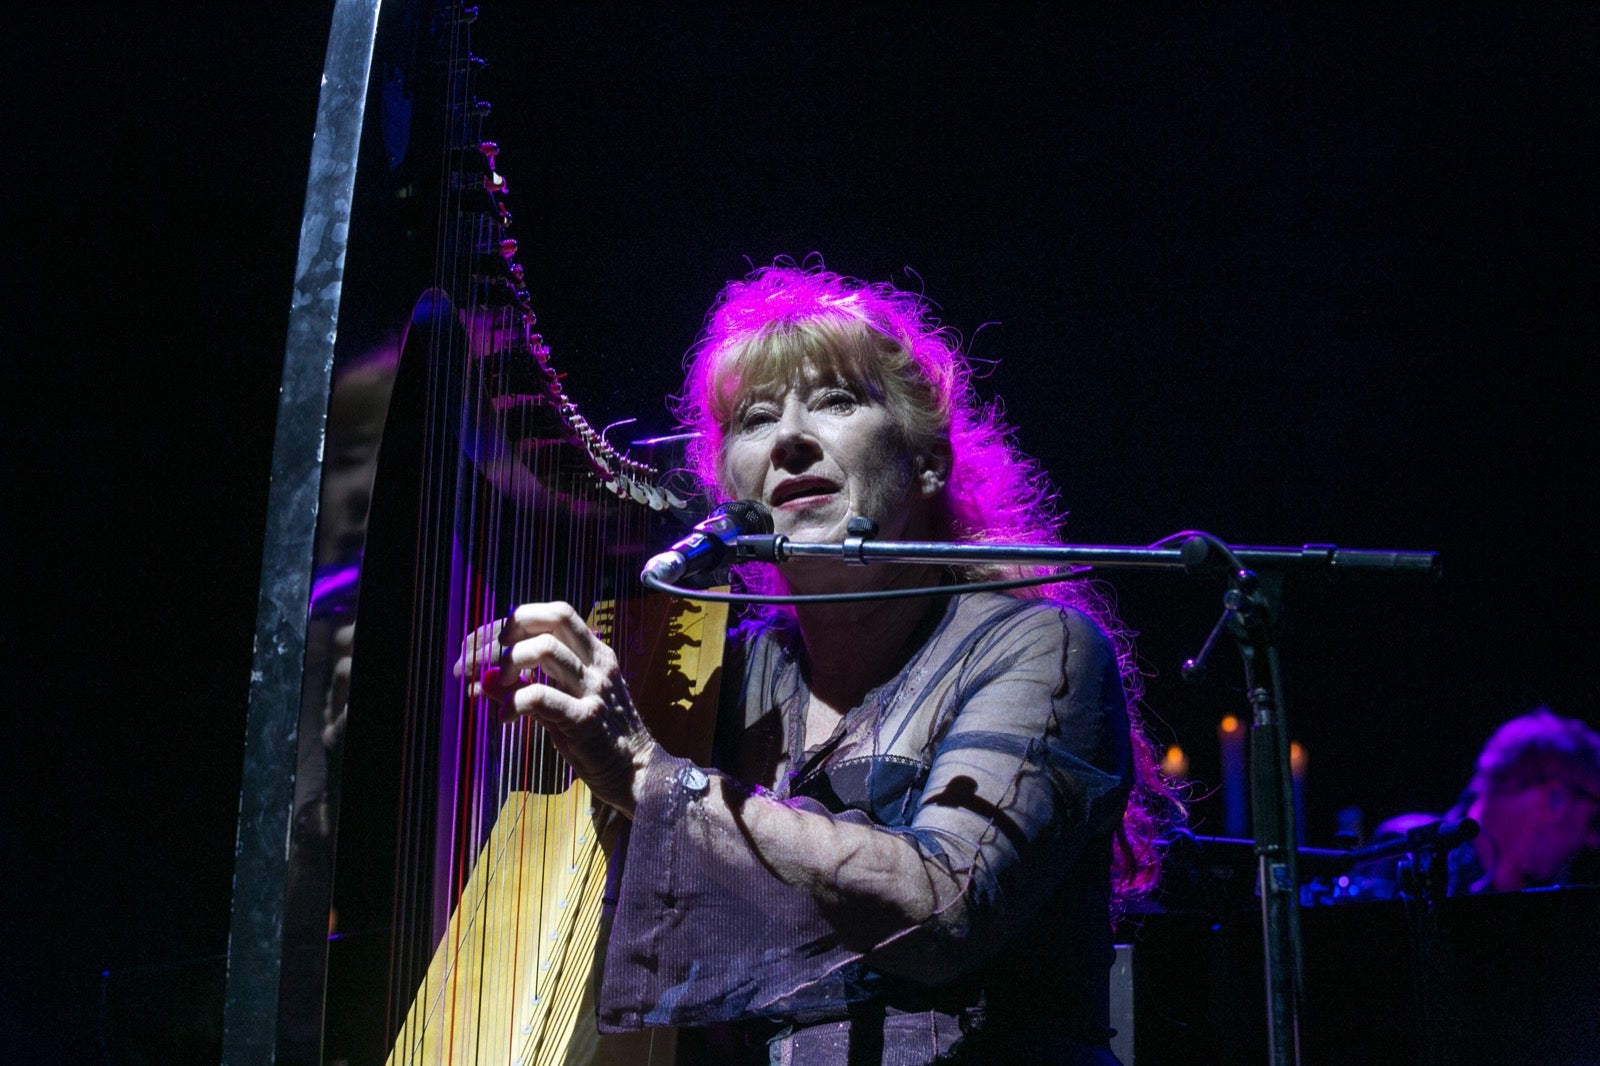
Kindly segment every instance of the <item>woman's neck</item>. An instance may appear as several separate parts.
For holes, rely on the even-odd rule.
[[[941,597],[897,598],[837,604],[804,605],[796,608],[797,625],[809,665],[809,686],[813,698],[841,714],[862,703],[868,692],[890,680],[906,664],[942,612],[945,602]],[[933,586],[940,583],[939,571],[921,567],[890,567],[888,578],[875,581],[858,590]]]

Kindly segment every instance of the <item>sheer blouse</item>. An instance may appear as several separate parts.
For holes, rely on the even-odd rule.
[[[1107,975],[1113,956],[1108,908],[1112,846],[1133,777],[1125,697],[1114,648],[1105,633],[1082,612],[1046,601],[982,592],[953,598],[901,671],[842,717],[831,737],[810,751],[801,750],[808,698],[803,648],[794,629],[778,622],[748,627],[735,635],[743,677],[720,724],[716,770],[660,753],[649,766],[625,849],[598,1007],[603,1032],[657,1025],[712,1027],[724,1055],[747,1045],[753,1060],[786,1062],[855,1062],[863,1046],[872,1062],[921,1062],[982,1047],[1103,1047],[1107,1038]],[[740,817],[748,804],[783,804],[805,816],[793,824],[821,830],[828,819],[869,825],[907,841],[932,883],[945,886],[930,917],[906,928],[885,927],[881,900],[893,898],[895,885],[852,871],[847,892],[832,891],[833,867],[800,878],[763,851]]]

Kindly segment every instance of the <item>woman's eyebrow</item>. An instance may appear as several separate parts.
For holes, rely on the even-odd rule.
[[[787,389],[769,383],[751,386],[742,390],[735,396],[734,403],[735,409],[746,407],[754,403],[771,401]]]

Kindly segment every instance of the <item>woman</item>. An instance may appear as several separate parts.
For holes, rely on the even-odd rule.
[[[1128,712],[1126,671],[1083,588],[1058,585],[1051,595],[987,593],[788,607],[746,624],[736,636],[742,682],[720,728],[715,770],[665,754],[641,725],[612,653],[566,604],[528,604],[470,641],[466,664],[513,715],[536,715],[597,795],[633,819],[599,1007],[602,1029],[686,1026],[723,1061],[816,1063],[970,1061],[1115,1062],[1106,1046],[1113,870],[1120,895],[1153,882],[1151,839],[1176,806]],[[798,541],[839,541],[854,516],[874,519],[884,540],[1052,541],[1047,486],[972,392],[963,355],[914,295],[782,263],[725,288],[694,351],[678,414],[698,435],[693,462],[720,497],[760,500],[773,511],[775,531]],[[947,587],[1014,573],[921,566],[848,567],[812,558],[744,576],[756,588],[799,594]],[[534,667],[547,683],[525,683]]]

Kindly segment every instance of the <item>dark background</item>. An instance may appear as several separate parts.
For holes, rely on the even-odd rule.
[[[670,426],[660,404],[720,282],[777,256],[821,252],[836,271],[924,289],[991,372],[986,383],[1059,485],[1073,542],[1139,544],[1190,527],[1239,543],[1438,550],[1446,567],[1438,587],[1349,583],[1300,591],[1290,605],[1284,649],[1292,731],[1308,750],[1307,841],[1329,846],[1339,809],[1359,805],[1367,820],[1450,804],[1491,728],[1534,704],[1597,723],[1591,536],[1597,348],[1596,119],[1600,14],[1581,6],[1323,10],[1241,5],[1207,15],[1172,7],[1060,11],[1055,6],[831,3],[527,11],[548,5],[488,4],[477,29],[536,309],[572,393],[596,425],[635,416],[639,438]],[[215,1057],[261,536],[299,220],[330,2],[241,5],[95,3],[10,16],[3,49],[7,259],[5,357],[6,703],[0,855],[6,884],[1,1045],[61,1061],[204,1061]],[[1199,689],[1176,678],[1213,623],[1220,592],[1175,576],[1115,578],[1123,620],[1140,634],[1154,731],[1187,751],[1201,791],[1217,782],[1216,722],[1243,707],[1231,651]],[[1199,800],[1200,830],[1221,831],[1214,800]]]

